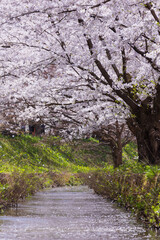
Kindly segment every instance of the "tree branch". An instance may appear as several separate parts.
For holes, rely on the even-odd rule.
[[[132,48],[136,51],[134,52],[136,52],[142,56],[144,58],[151,64],[152,68],[158,72],[160,72],[160,67],[158,67],[154,61],[150,58],[145,55],[146,53],[137,48],[134,44],[129,43],[129,44],[131,47]]]
[[[118,78],[120,77],[120,73],[116,65],[114,64],[111,65]],[[106,50],[105,48],[106,54],[109,60],[111,60],[112,59],[109,49],[106,48]],[[100,41],[102,41],[103,43],[104,40],[102,36],[99,36]]]
[[[127,95],[125,91],[121,90],[122,89],[118,90],[114,88],[114,84],[113,80],[112,80],[107,72],[101,63],[96,57],[94,60],[95,63],[102,75],[113,90],[117,95],[121,98],[130,106],[133,111],[137,111],[138,109],[138,105],[128,96]],[[90,38],[88,38],[86,39],[87,43],[91,56],[94,54],[93,51],[93,46],[92,42]]]
[[[91,9],[99,7],[104,4],[111,1],[112,0],[106,0],[98,4],[92,6]]]
[[[150,3],[146,3],[145,6],[149,11],[150,9],[150,11],[152,15],[156,22],[157,21],[159,23],[160,23],[160,19],[158,17],[156,13],[152,8],[152,4],[149,2]]]

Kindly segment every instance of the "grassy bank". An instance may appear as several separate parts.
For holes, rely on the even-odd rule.
[[[123,152],[123,159],[124,163],[121,167],[114,169],[111,159],[109,148],[94,139],[82,140],[76,140],[71,142],[65,143],[59,138],[53,137],[46,137],[42,138],[25,135],[15,138],[0,136],[0,211],[2,212],[6,207],[15,205],[21,200],[33,194],[37,191],[43,188],[53,186],[76,185],[84,183],[89,185],[95,192],[115,201],[127,209],[135,213],[141,219],[152,227],[160,228],[160,168],[157,166],[150,166],[141,164],[137,162],[137,153],[136,146],[133,142],[126,146]]]
[[[116,202],[120,205],[124,207],[128,210],[134,213],[140,219],[147,224],[147,226],[156,228],[160,228],[160,166],[151,166],[140,163],[138,161],[137,151],[135,143],[130,143],[124,148],[123,153],[123,161],[124,163],[121,167],[114,169],[113,165],[107,165],[107,167],[102,168],[98,168],[92,171],[88,174],[84,174],[84,179],[85,183],[89,185],[96,193],[100,194],[109,199]]]
[[[140,219],[148,225],[155,228],[160,228],[160,169],[156,166],[151,166],[140,164],[135,161],[129,161],[129,163],[125,163],[122,167],[115,169],[111,166],[103,169],[97,169],[97,170],[85,175],[84,179],[85,183],[89,185],[96,193],[100,194],[109,199],[115,201],[120,205],[124,207],[128,210],[133,212]]]
[[[54,186],[74,185],[81,184],[81,181],[79,177],[79,173],[87,173],[99,166],[100,167],[106,165],[106,153],[108,149],[100,145],[94,139],[78,141],[74,141],[71,143],[62,143],[60,138],[52,137],[46,137],[42,138],[25,135],[14,137],[5,137],[0,134],[0,211],[2,212],[6,207],[16,205],[21,200],[41,189],[45,187]],[[96,158],[98,154],[100,158]]]

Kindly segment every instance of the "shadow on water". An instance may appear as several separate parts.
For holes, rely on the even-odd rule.
[[[32,240],[75,240],[132,240],[130,239],[139,240],[148,239],[153,240],[160,239],[157,232],[145,229],[142,225],[137,222],[135,218],[125,211],[119,208],[112,203],[93,193],[93,191],[83,186],[78,187],[68,187],[56,188],[40,192],[24,203],[20,204],[17,209],[10,209],[4,216],[0,216],[0,240]]]

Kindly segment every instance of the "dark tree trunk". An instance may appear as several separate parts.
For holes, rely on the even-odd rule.
[[[116,122],[105,127],[104,125],[103,127],[99,130],[93,133],[93,136],[96,136],[99,140],[104,142],[108,145],[110,146],[114,167],[117,167],[121,165],[122,163],[122,148],[128,143],[128,139],[131,139],[131,137],[127,138],[125,142],[122,135],[125,130],[124,127],[126,126],[123,124],[119,124],[118,121],[114,121]]]
[[[112,148],[112,154],[114,165],[115,168],[120,166],[122,163],[122,133],[124,128],[124,124],[123,124],[120,126],[118,122],[119,121],[116,121],[115,126],[116,126],[115,130],[116,142],[115,142],[113,147]]]
[[[122,146],[118,146],[120,147],[115,147],[113,151],[112,149],[112,154],[114,166],[115,168],[120,166],[122,163]]]
[[[140,118],[130,119],[128,121],[128,126],[135,136],[136,136],[138,149],[139,161],[144,162],[150,164],[160,164],[160,123],[158,113],[154,113],[148,112],[148,114],[144,113],[144,111],[142,111],[140,116],[138,117]]]

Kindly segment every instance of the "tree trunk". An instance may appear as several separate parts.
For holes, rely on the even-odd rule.
[[[122,163],[122,147],[117,147],[113,149],[112,150],[112,154],[114,166],[115,168],[120,166]]]
[[[128,130],[128,127],[126,131],[125,124],[123,123],[119,123],[117,119],[113,124],[109,124],[106,126],[101,125],[103,126],[97,131],[93,132],[93,137],[95,137],[99,139],[101,141],[106,143],[111,149],[112,156],[114,167],[117,167],[121,165],[122,163],[122,148],[129,142],[134,138]]]
[[[141,114],[141,118],[129,119],[127,122],[130,129],[136,137],[138,149],[139,161],[149,164],[160,164],[160,123],[156,116],[152,114],[144,115],[146,114]]]
[[[115,168],[120,166],[122,163],[122,133],[124,128],[124,124],[121,125],[117,122],[119,121],[116,121],[115,126],[115,141],[111,141],[110,143],[112,151],[112,154],[114,165]]]

